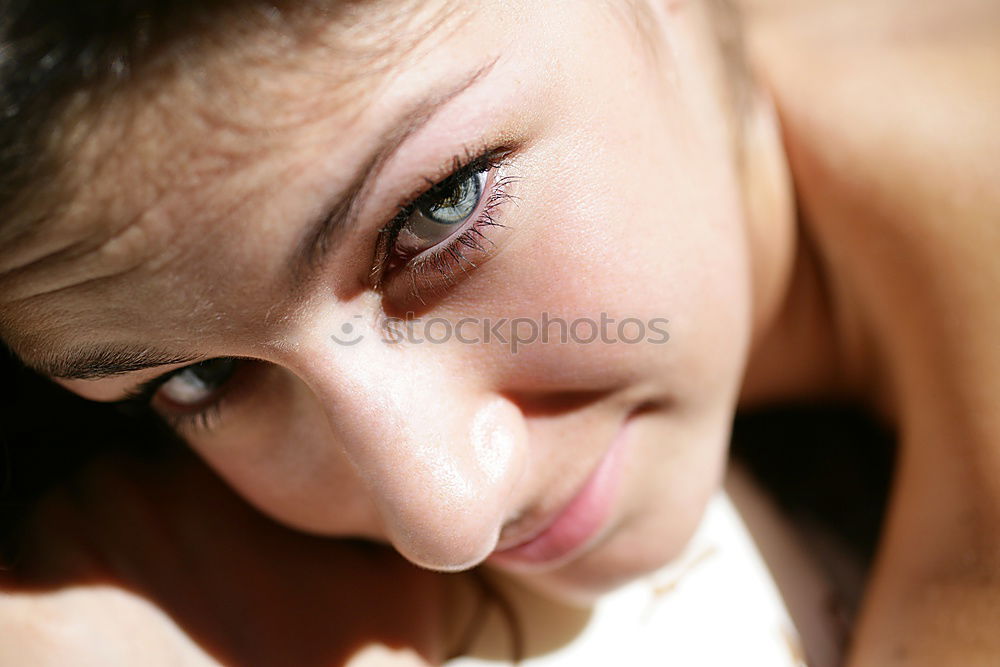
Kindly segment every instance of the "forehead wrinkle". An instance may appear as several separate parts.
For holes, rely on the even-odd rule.
[[[393,49],[376,52],[382,61],[372,66],[377,70],[362,80],[331,80],[326,71],[309,68],[298,70],[279,65],[272,94],[278,97],[288,92],[299,100],[303,98],[315,100],[310,104],[303,105],[303,111],[290,113],[285,122],[269,124],[265,129],[261,123],[237,122],[234,115],[221,113],[228,105],[218,105],[213,109],[210,102],[225,98],[217,96],[201,96],[209,105],[196,105],[196,117],[202,131],[213,131],[213,136],[233,136],[233,141],[243,152],[221,153],[217,142],[196,142],[195,149],[221,158],[218,171],[181,170],[181,174],[193,182],[192,191],[197,192],[202,181],[217,176],[231,178],[234,164],[242,164],[247,171],[264,160],[270,152],[287,148],[287,138],[307,125],[329,121],[332,114],[345,114],[340,132],[350,135],[352,127],[365,115],[370,99],[392,84],[392,76],[403,57],[431,34],[440,34],[441,27],[454,17],[457,5],[446,1],[429,17],[421,17],[422,31],[409,30],[413,38],[408,42],[398,39]],[[254,196],[267,200],[271,191],[282,189],[283,184],[295,177],[287,175],[300,168],[298,164],[290,164],[283,170],[273,172],[276,177],[252,181],[254,185],[229,197],[230,207],[221,207],[207,220],[226,220],[242,207],[256,209],[252,202]],[[325,88],[342,97],[350,98],[350,105],[330,99],[331,95],[322,93]],[[309,84],[318,86],[316,95],[302,95],[302,89]],[[359,94],[344,95],[348,91],[353,92],[359,84],[367,88]],[[326,43],[318,45],[319,53],[328,53],[331,47]],[[198,225],[208,231],[216,225],[202,221]],[[158,105],[163,117],[170,105]],[[183,133],[179,129],[165,134],[177,136]],[[254,141],[262,136],[266,144],[260,145]],[[243,90],[248,98],[252,92]],[[194,90],[190,96],[199,96]],[[257,80],[269,80],[264,76]]]
[[[152,260],[151,271],[170,260],[180,247],[168,241],[178,229],[196,224],[207,230],[215,227],[218,220],[230,215],[257,185],[246,174],[256,163],[247,150],[228,150],[235,142],[198,142],[198,131],[190,133],[174,117],[156,114],[152,105],[143,112],[150,116],[168,119],[159,125],[153,120],[113,126],[105,138],[118,148],[94,156],[89,161],[94,167],[88,178],[106,184],[103,189],[90,188],[87,196],[76,198],[58,228],[48,235],[49,243],[34,248],[35,254],[20,265],[7,266],[5,275],[0,275],[0,291],[5,301],[68,288],[136,270],[143,263]],[[158,156],[168,144],[176,157],[164,161]],[[221,130],[212,133],[216,138],[225,135]],[[223,182],[224,187],[205,187]],[[32,288],[29,284],[33,278],[38,284]]]

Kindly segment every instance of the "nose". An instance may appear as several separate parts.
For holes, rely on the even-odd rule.
[[[387,538],[403,556],[419,566],[440,571],[458,571],[478,564],[494,549],[503,523],[514,511],[514,491],[524,470],[527,429],[521,410],[508,400],[483,388],[483,383],[472,369],[483,366],[470,361],[465,350],[461,366],[471,370],[455,372],[456,352],[442,349],[403,349],[376,342],[367,345],[312,352],[308,383],[323,405],[333,431],[381,519]]]

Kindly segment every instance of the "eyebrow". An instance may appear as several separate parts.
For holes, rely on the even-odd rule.
[[[486,76],[500,59],[496,58],[479,68],[468,73],[443,92],[435,92],[423,98],[400,114],[403,122],[386,131],[376,144],[375,149],[333,203],[325,207],[326,213],[308,225],[306,233],[298,244],[292,264],[292,284],[299,285],[316,272],[335,245],[335,238],[355,222],[361,204],[385,164],[408,138],[428,123],[441,108]]]
[[[492,70],[499,57],[467,74],[442,92],[434,92],[399,114],[403,121],[383,134],[368,158],[334,202],[325,208],[326,214],[307,225],[306,233],[297,245],[292,263],[293,284],[300,284],[317,271],[333,247],[336,236],[351,225],[357,216],[358,208],[381,169],[407,139],[430,121],[440,109],[483,78]],[[205,359],[199,356],[182,356],[147,346],[100,345],[71,351],[64,355],[55,355],[33,360],[21,358],[24,363],[37,372],[54,378],[70,380],[98,380],[163,366],[195,363]]]
[[[133,347],[122,345],[106,345],[77,349],[64,356],[52,356],[34,360],[22,358],[23,363],[37,372],[57,379],[97,380],[162,366],[193,363],[204,359],[197,356],[180,356],[166,351],[148,347]]]

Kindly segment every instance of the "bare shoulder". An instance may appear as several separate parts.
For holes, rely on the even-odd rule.
[[[181,631],[165,613],[140,595],[118,587],[94,584],[44,593],[0,593],[0,625],[4,630],[0,635],[0,664],[29,664],[37,666],[155,664],[203,667],[221,665]],[[154,655],[157,662],[150,662]]]
[[[114,586],[90,585],[44,594],[0,594],[0,665],[29,665],[39,667],[131,665],[201,667],[218,667],[232,662],[218,658],[184,632],[172,618],[152,602],[138,593]],[[345,658],[344,667],[425,667],[432,664],[418,652],[409,648],[393,648],[374,643]],[[263,664],[283,664],[279,661],[265,660]]]
[[[939,2],[896,0],[743,0],[749,49],[756,74],[773,97],[783,129],[785,146],[805,224],[814,235],[837,289],[855,301],[884,347],[894,348],[897,386],[920,387],[924,407],[912,411],[945,423],[937,440],[994,441],[1000,436],[1000,421],[987,422],[1000,387],[1000,352],[996,345],[1000,322],[994,295],[1000,292],[1000,188],[996,188],[996,156],[1000,154],[1000,3],[990,0]],[[955,414],[962,414],[977,437],[954,432]],[[907,429],[929,441],[930,426],[910,424]],[[945,415],[941,386],[946,386],[951,418]]]
[[[803,220],[821,250],[827,277],[841,303],[850,303],[878,352],[877,375],[890,377],[901,456],[877,562],[870,579],[848,664],[991,664],[1000,651],[995,631],[1000,590],[1000,498],[995,481],[1000,473],[1000,417],[995,408],[1000,389],[1000,314],[995,305],[1000,289],[1000,189],[996,188],[995,163],[1000,150],[1000,5],[992,0],[941,2],[890,0],[746,0],[748,40],[755,70],[775,101]]]
[[[13,566],[0,574],[0,664],[95,665],[344,664],[353,667],[432,664],[440,649],[441,578],[409,564],[385,546],[304,535],[276,523],[253,510],[188,453],[160,461],[144,461],[124,456],[99,459],[42,497],[27,522]]]
[[[974,221],[995,220],[1000,197],[994,186],[993,156],[1000,154],[1000,4],[990,0],[958,0],[949,3],[902,0],[849,0],[834,3],[815,0],[742,0],[750,50],[759,76],[774,94],[786,131],[786,141],[800,180],[819,180],[831,197],[858,196],[870,205],[878,202],[900,219],[939,222],[944,214]]]

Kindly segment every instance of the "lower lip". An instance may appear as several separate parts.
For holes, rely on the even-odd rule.
[[[494,552],[487,561],[496,565],[533,569],[540,566],[553,566],[570,560],[581,548],[585,547],[607,522],[622,474],[628,425],[624,424],[606,453],[580,491],[542,532],[528,541],[514,547]]]

